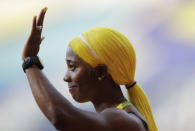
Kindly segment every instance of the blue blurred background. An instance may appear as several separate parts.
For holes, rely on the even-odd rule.
[[[47,6],[48,10],[45,18],[43,35],[45,39],[42,44],[39,54],[45,66],[44,72],[60,92],[76,106],[89,111],[94,111],[93,106],[89,103],[80,104],[75,102],[69,94],[66,83],[63,82],[63,77],[66,71],[65,57],[67,44],[73,38],[95,26],[104,26],[113,28],[118,30],[128,37],[134,46],[137,54],[137,63],[136,76],[135,80],[141,85],[147,94],[150,100],[158,128],[163,131],[194,131],[195,105],[193,101],[195,98],[195,37],[195,1],[193,0],[137,0],[74,0],[60,0],[56,1],[52,0],[1,0],[0,3],[0,131],[55,131],[54,127],[49,123],[36,104],[29,87],[27,79],[21,67],[22,62],[21,57],[22,50],[30,32],[33,16],[38,14],[43,7]],[[122,90],[126,96],[125,88],[122,86]]]

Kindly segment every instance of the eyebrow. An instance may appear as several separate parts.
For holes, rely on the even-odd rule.
[[[66,59],[67,63],[79,63],[77,61],[69,60],[71,59]]]
[[[68,60],[67,60],[66,58],[66,61],[70,63],[71,62],[73,61],[68,59]]]

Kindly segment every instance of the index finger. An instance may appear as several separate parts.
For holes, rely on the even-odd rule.
[[[44,17],[47,10],[47,6],[46,8],[42,9],[38,19],[37,26],[42,26],[43,24]]]

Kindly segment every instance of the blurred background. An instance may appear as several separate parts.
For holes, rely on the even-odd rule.
[[[48,10],[45,17],[43,35],[45,39],[42,43],[39,55],[41,57],[45,67],[44,72],[59,91],[76,106],[89,111],[95,111],[91,103],[78,104],[72,98],[67,88],[67,84],[62,80],[66,70],[65,58],[67,45],[70,40],[91,28],[95,26],[108,27],[116,29],[128,37],[134,46],[137,54],[137,63],[136,76],[135,80],[142,86],[148,96],[152,107],[156,122],[160,131],[195,131],[195,126],[194,122],[195,114],[195,105],[193,101],[195,98],[195,37],[195,0],[115,0],[46,0],[1,0],[0,3],[0,131],[55,131],[54,128],[42,113],[36,104],[31,92],[27,79],[22,69],[22,62],[21,58],[22,50],[31,30],[32,20],[33,16],[38,14],[43,7],[47,6]],[[122,85],[121,88],[126,96],[126,91]]]

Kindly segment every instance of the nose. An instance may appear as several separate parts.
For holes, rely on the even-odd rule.
[[[71,78],[69,74],[68,73],[67,71],[65,75],[63,78],[64,81],[67,82],[71,82]]]

